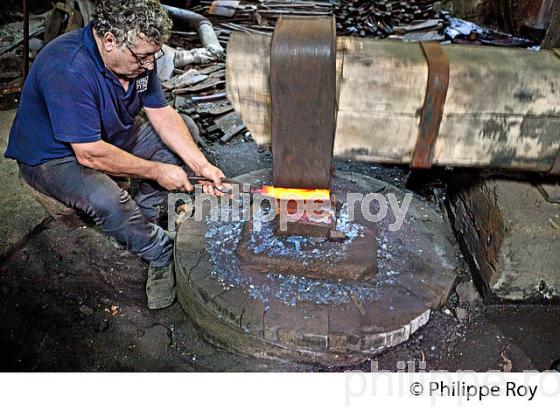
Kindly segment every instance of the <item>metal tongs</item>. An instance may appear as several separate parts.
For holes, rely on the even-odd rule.
[[[210,178],[198,176],[188,176],[188,179],[194,184],[200,184],[204,182],[214,184],[214,181]],[[233,185],[241,185],[240,182],[230,178],[221,178],[221,182],[224,184]],[[223,193],[228,193],[231,191],[221,187],[222,188],[214,187]],[[250,193],[258,192],[258,190],[252,186],[250,186]]]

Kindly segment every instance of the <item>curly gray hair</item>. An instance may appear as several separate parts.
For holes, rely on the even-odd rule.
[[[145,40],[159,44],[165,42],[169,37],[172,25],[172,23],[165,9],[158,0],[98,0],[95,12],[93,16],[93,24],[98,36],[103,37],[108,31],[115,36],[118,46],[125,44],[131,47],[135,39],[139,37]]]

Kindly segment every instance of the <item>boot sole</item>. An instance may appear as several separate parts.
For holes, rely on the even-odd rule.
[[[169,307],[173,304],[176,299],[176,291],[174,288],[173,292],[172,297],[164,299],[152,301],[148,300],[148,307],[150,310],[154,310],[163,309]]]

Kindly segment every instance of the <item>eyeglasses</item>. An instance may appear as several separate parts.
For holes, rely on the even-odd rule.
[[[145,57],[141,58],[127,45],[128,46],[126,46],[141,67],[145,67],[149,65],[154,63],[165,55],[164,51],[162,49],[154,54],[149,55]]]

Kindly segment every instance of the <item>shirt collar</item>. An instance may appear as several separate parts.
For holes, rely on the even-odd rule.
[[[93,29],[93,24],[90,22],[84,29],[84,43],[92,58],[98,70],[102,73],[106,73],[107,70],[98,49],[96,42],[94,38]]]

